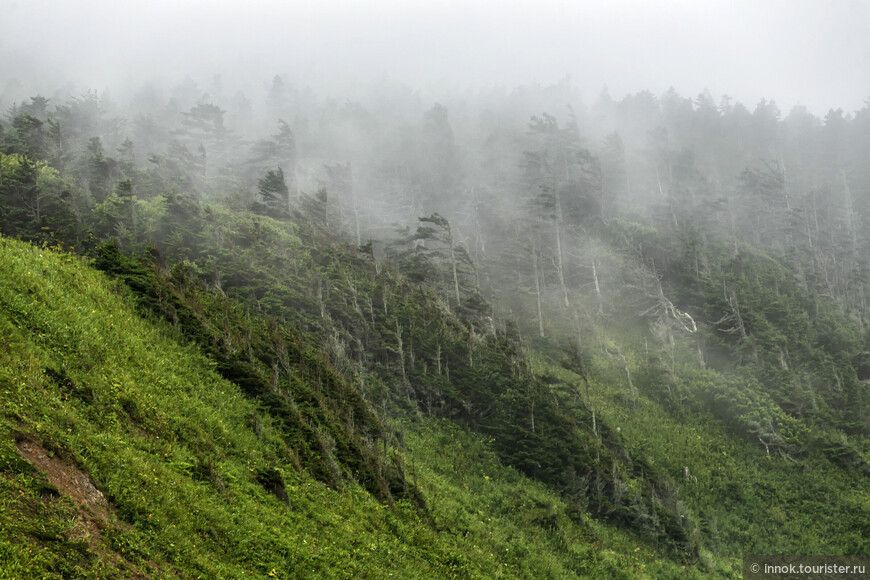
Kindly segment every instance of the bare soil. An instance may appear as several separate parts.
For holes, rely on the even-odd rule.
[[[77,516],[74,528],[69,535],[70,540],[86,542],[91,550],[105,560],[117,566],[127,562],[122,556],[105,545],[100,532],[111,526],[126,526],[116,516],[112,507],[87,474],[70,462],[47,452],[39,442],[29,438],[22,438],[17,443],[17,449],[20,455],[46,476],[49,482],[63,495],[71,499],[77,510]],[[147,579],[149,575],[136,573],[133,577]]]

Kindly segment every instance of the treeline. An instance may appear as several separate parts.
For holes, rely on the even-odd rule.
[[[150,314],[170,321],[216,361],[218,370],[256,399],[279,424],[299,466],[333,486],[354,478],[382,499],[417,497],[400,464],[391,464],[374,408],[387,418],[417,413],[450,418],[491,437],[503,461],[567,494],[579,522],[585,510],[632,525],[639,517],[647,521],[641,532],[679,558],[693,559],[699,545],[689,536],[691,522],[677,515],[674,487],[650,466],[636,466],[602,422],[562,411],[543,383],[534,377],[516,332],[493,319],[491,307],[480,297],[471,257],[452,235],[449,222],[437,213],[420,220],[421,228],[389,243],[386,251],[419,287],[384,264],[372,241],[356,249],[345,245],[347,214],[341,214],[325,188],[290,199],[285,171],[280,165],[256,179],[256,196],[225,195],[228,181],[238,178],[225,166],[211,174],[184,156],[167,176],[163,159],[153,155],[145,168],[106,156],[99,136],[86,139],[83,150],[66,149],[72,164],[62,173],[46,158],[41,122],[29,113],[16,114],[32,124],[28,148],[17,148],[18,131],[10,132],[3,160],[14,170],[4,173],[5,233],[56,247],[69,247],[94,255],[97,266],[124,280]],[[301,329],[310,344],[328,354],[331,367],[318,367],[277,323]],[[620,482],[642,473],[648,485],[630,504],[618,501]],[[273,472],[262,472],[262,484],[281,498],[282,484]],[[348,164],[327,166],[327,175],[347,179]],[[261,314],[243,314],[222,298],[225,294]],[[60,183],[51,191],[41,186],[40,170]],[[144,253],[142,266],[117,250]],[[208,463],[198,467],[206,480],[214,476]],[[27,183],[27,167],[36,170],[36,177]],[[343,378],[331,378],[332,368],[340,370]]]
[[[333,484],[356,477],[379,498],[413,496],[401,467],[370,446],[386,439],[375,416],[444,416],[491,437],[502,461],[553,486],[583,509],[615,518],[689,560],[703,544],[703,523],[680,498],[680,473],[664,473],[614,431],[593,386],[627,383],[622,403],[629,411],[650,400],[678,418],[688,411],[709,414],[754,447],[791,465],[816,452],[848,469],[866,472],[868,351],[865,324],[868,275],[866,228],[870,195],[870,105],[852,115],[833,110],[822,121],[798,107],[784,117],[773,102],[763,101],[752,111],[731,100],[641,93],[616,101],[605,94],[587,108],[567,84],[453,98],[440,104],[424,104],[413,93],[391,85],[365,102],[335,102],[288,86],[276,77],[263,104],[183,83],[164,102],[144,88],[128,110],[94,93],[68,99],[35,97],[8,110],[0,137],[0,222],[3,234],[93,255],[104,268],[125,280],[156,315],[179,325],[184,335],[210,348],[230,379],[250,382],[250,391],[289,423],[289,435],[305,442],[299,463]],[[320,382],[355,401],[353,411],[330,408],[327,395],[305,392],[311,410],[297,408],[295,373],[285,360],[294,348],[289,327],[311,348],[325,353],[330,367],[304,362],[321,380],[335,369],[343,382]],[[211,309],[230,320],[225,296],[246,307],[220,330],[203,323],[200,311]]]
[[[489,295],[505,288],[499,272],[519,269],[518,285],[527,293],[547,292],[570,304],[569,289],[595,283],[598,266],[579,250],[590,227],[620,216],[637,217],[680,238],[686,247],[718,240],[737,246],[741,240],[770,252],[796,270],[804,287],[833,297],[863,323],[868,273],[866,236],[870,189],[870,106],[849,114],[833,109],[821,120],[798,106],[785,116],[772,101],[761,101],[752,111],[724,96],[718,103],[708,92],[689,99],[670,91],[659,97],[644,91],[615,101],[605,92],[588,108],[569,84],[451,97],[443,104],[425,104],[412,92],[387,83],[358,103],[321,99],[276,77],[261,103],[187,80],[160,99],[160,88],[145,86],[126,107],[93,93],[77,97],[36,98],[10,107],[2,124],[4,234],[58,239],[74,245],[115,235],[121,244],[145,244],[179,234],[176,219],[217,199],[280,219],[296,212],[357,244],[393,237],[396,226],[417,229],[417,218],[439,213],[450,223],[452,243],[481,267],[477,278]],[[541,331],[543,313],[529,313]],[[169,245],[186,248],[190,239]]]

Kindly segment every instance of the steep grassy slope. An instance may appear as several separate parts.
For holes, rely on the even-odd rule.
[[[502,577],[555,578],[672,578],[739,577],[742,564],[740,558],[722,558],[708,554],[695,566],[680,566],[667,556],[667,545],[651,548],[643,536],[601,521],[578,509],[575,503],[565,501],[539,482],[531,482],[517,470],[504,467],[492,446],[493,440],[465,431],[448,421],[402,424],[410,456],[420,477],[420,485],[432,508],[432,517],[439,529],[460,534],[476,544],[488,547]]]
[[[195,261],[183,264],[167,277],[145,272],[137,263],[121,258],[111,246],[103,246],[97,265],[121,277],[152,312],[175,323],[177,308],[157,296],[174,296],[199,308],[224,293],[246,303],[251,311],[267,313],[304,330],[304,341],[321,349],[348,381],[357,385],[383,416],[425,415],[448,418],[491,438],[501,461],[542,482],[596,514],[633,528],[638,517],[648,518],[642,531],[648,541],[678,561],[695,561],[699,542],[690,535],[694,523],[687,513],[678,513],[673,484],[653,466],[633,461],[608,425],[580,406],[567,413],[565,402],[555,397],[548,385],[536,378],[515,327],[492,319],[489,305],[472,295],[459,306],[450,304],[426,283],[414,283],[375,256],[370,244],[357,249],[337,240],[335,236],[303,219],[281,221],[217,207],[206,210],[200,235],[213,243],[204,245]],[[641,477],[637,504],[628,506],[613,501],[620,481]],[[222,342],[213,332],[211,339],[195,338],[199,344]],[[177,321],[183,333],[190,334],[183,321]],[[429,276],[438,271],[428,264]]]
[[[125,288],[74,257],[2,238],[0,248],[0,392],[3,406],[0,415],[0,578],[145,577],[225,578],[284,577],[536,577],[682,575],[687,571],[657,555],[627,534],[591,522],[544,488],[500,466],[484,440],[470,439],[452,427],[408,427],[406,458],[426,509],[401,499],[391,507],[348,477],[340,490],[322,483],[302,464],[281,420],[266,406],[217,374],[220,362],[203,355],[196,347],[179,343],[176,329],[144,320],[130,303]]]
[[[647,227],[614,221],[600,245],[611,253],[602,307],[596,315],[596,297],[576,293],[571,300],[588,306],[582,317],[549,305],[553,338],[531,342],[543,362],[530,367],[513,330],[478,313],[457,313],[441,299],[373,261],[372,256],[339,243],[305,225],[219,210],[214,211],[206,231],[222,242],[187,268],[190,279],[206,280],[251,305],[307,329],[307,342],[321,345],[337,369],[361,385],[368,398],[385,414],[444,416],[486,436],[502,461],[553,487],[578,508],[626,525],[663,553],[693,561],[699,557],[712,568],[750,551],[862,552],[863,548],[865,441],[860,431],[863,396],[853,362],[861,358],[861,338],[837,309],[795,285],[786,268],[749,251],[736,261],[728,255],[702,254],[703,272],[684,271],[688,261],[669,237]],[[167,293],[215,295],[177,275],[163,281]],[[723,285],[739,298],[746,338],[730,330],[735,321]],[[636,263],[636,248],[642,248],[663,273],[645,272]],[[682,327],[673,313],[690,311],[699,325],[694,333]],[[836,507],[819,515],[818,497],[832,492]],[[566,359],[565,347],[579,335],[581,348]],[[779,360],[791,351],[793,362]]]
[[[4,543],[10,577],[22,577],[24,570],[49,571],[75,576],[83,569],[96,574],[120,561],[131,574],[154,569],[160,575],[240,577],[251,571],[259,577],[273,569],[334,568],[340,558],[321,556],[333,542],[348,548],[366,527],[386,535],[383,542],[399,545],[418,534],[431,535],[412,509],[400,508],[394,514],[399,524],[391,533],[386,527],[389,519],[380,515],[381,504],[353,486],[345,493],[334,492],[293,467],[293,452],[273,419],[212,369],[214,364],[193,348],[179,345],[163,330],[145,322],[121,298],[118,287],[70,257],[3,240],[3,359],[0,370],[4,399]],[[20,457],[16,448],[43,448],[62,471],[83,474],[104,497],[98,510],[90,502],[76,507],[58,490],[65,478],[48,482]],[[413,555],[390,565],[411,570],[430,568]],[[356,566],[380,566],[363,558],[347,562],[348,573]],[[82,529],[81,521],[94,520],[94,529]]]
[[[210,146],[181,126],[216,104],[177,109],[151,129],[163,128],[111,159],[119,129],[100,136],[96,99],[75,100],[50,114],[42,97],[12,110],[5,135],[0,127],[0,231],[44,245],[42,250],[4,241],[0,330],[4,503],[0,541],[11,575],[99,575],[118,564],[128,576],[337,575],[575,576],[733,574],[745,553],[867,553],[870,534],[870,334],[867,330],[868,273],[860,230],[860,176],[837,166],[843,158],[836,138],[799,162],[785,139],[771,150],[751,127],[696,131],[690,102],[682,129],[656,105],[624,125],[635,137],[613,134],[599,153],[583,148],[576,119],[561,127],[555,116],[491,121],[483,149],[473,136],[426,145],[435,134],[419,125],[389,135],[394,120],[368,127],[352,171],[345,146],[329,151],[330,104],[317,130],[300,132],[299,159],[290,126],[282,122],[282,136],[237,147],[223,169]],[[74,245],[108,276],[97,275],[76,258],[44,250],[61,240]],[[383,222],[399,208],[406,222],[396,237],[357,210],[375,210]],[[302,174],[325,186],[312,196],[298,191]],[[785,173],[812,157],[814,170]],[[431,110],[448,131],[446,109]],[[722,110],[723,129],[738,119]]]
[[[778,453],[768,454],[757,438],[747,437],[734,429],[702,405],[687,402],[682,410],[654,401],[641,381],[639,395],[631,397],[625,383],[596,381],[591,384],[591,404],[605,421],[620,428],[622,444],[633,457],[656,466],[674,480],[683,509],[695,515],[696,533],[702,537],[706,555],[738,558],[747,553],[857,554],[867,551],[868,484],[860,472],[840,465],[826,454],[824,444],[808,445],[797,459],[782,458]],[[730,382],[714,371],[682,370],[684,378],[693,377],[684,387],[698,390],[692,394],[702,400],[713,396],[738,393],[743,385],[736,381]],[[567,388],[581,379],[563,368],[542,364],[537,369],[549,378],[556,389]],[[623,502],[632,503],[631,482],[626,482]],[[624,370],[608,361],[598,360],[601,365],[612,366],[611,377]],[[828,433],[815,431],[820,443]]]
[[[559,341],[577,340],[569,325],[552,332],[557,338],[538,341],[535,371],[557,392],[569,396],[588,380],[588,402],[578,412],[594,409],[600,419],[620,433],[619,441],[634,459],[655,466],[674,483],[682,511],[694,518],[692,535],[699,538],[708,556],[738,557],[746,553],[858,554],[868,552],[868,467],[866,333],[829,298],[812,292],[803,278],[789,266],[745,245],[738,253],[715,246],[693,248],[694,256],[672,236],[647,227],[614,221],[601,244],[608,249],[612,276],[602,281],[604,307],[596,312],[596,296],[578,294],[574,299],[590,306],[581,323],[582,365],[559,349]],[[625,492],[620,501],[632,503],[632,493]],[[656,264],[645,272],[639,264]],[[624,481],[621,487],[630,491],[631,482]]]

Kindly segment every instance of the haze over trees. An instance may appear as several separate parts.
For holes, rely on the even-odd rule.
[[[427,577],[737,577],[745,554],[865,554],[868,550],[870,502],[870,96],[855,108],[821,113],[764,98],[748,103],[707,90],[689,95],[672,88],[589,94],[581,79],[495,88],[422,90],[384,76],[344,91],[271,71],[247,85],[193,72],[174,82],[136,81],[101,92],[58,86],[25,96],[19,83],[0,84],[0,484],[0,576],[261,577],[401,575]]]

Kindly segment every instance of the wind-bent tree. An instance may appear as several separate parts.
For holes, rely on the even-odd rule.
[[[275,170],[268,170],[265,176],[258,180],[258,189],[259,199],[253,203],[255,211],[277,218],[286,218],[290,213],[289,190],[284,177],[284,171],[279,167]]]
[[[426,217],[422,217],[418,220],[424,224],[433,224],[430,226],[420,225],[414,238],[424,242],[424,249],[426,242],[434,243],[435,248],[427,248],[429,254],[441,256],[445,248],[453,284],[453,292],[457,307],[461,305],[459,275],[457,265],[457,255],[452,232],[449,222],[441,214],[436,213]]]

